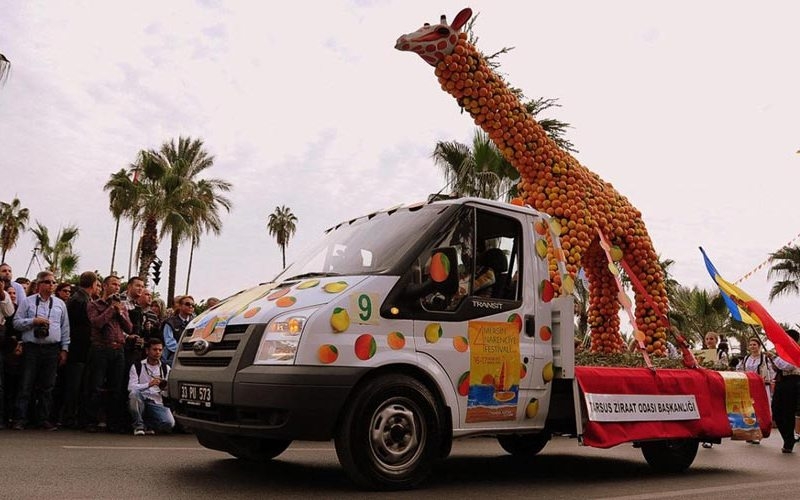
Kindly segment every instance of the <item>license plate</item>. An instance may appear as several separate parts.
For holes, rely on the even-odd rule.
[[[192,405],[210,407],[213,399],[212,396],[212,385],[208,384],[184,383],[179,383],[180,395],[180,402]]]

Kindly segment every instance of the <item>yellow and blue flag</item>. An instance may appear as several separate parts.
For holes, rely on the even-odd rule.
[[[775,346],[777,354],[784,360],[800,368],[800,346],[796,343],[758,302],[738,287],[723,279],[709,259],[704,250],[700,247],[708,272],[719,288],[722,296],[730,311],[733,318],[740,322],[763,327],[767,337]]]

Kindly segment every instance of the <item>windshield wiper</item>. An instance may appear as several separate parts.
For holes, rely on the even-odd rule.
[[[289,278],[284,279],[283,281],[290,281],[300,279],[316,277],[324,277],[341,276],[341,273],[325,272],[311,272],[293,276]]]

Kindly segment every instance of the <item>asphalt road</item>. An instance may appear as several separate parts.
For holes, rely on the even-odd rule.
[[[665,498],[741,499],[758,498],[794,498],[800,490],[800,449],[793,455],[780,454],[780,438],[775,434],[758,446],[728,440],[710,450],[701,448],[691,470],[681,475],[659,475],[647,465],[638,450],[626,444],[609,450],[579,447],[574,439],[554,438],[540,455],[524,461],[507,456],[493,439],[468,439],[455,442],[451,456],[439,466],[431,479],[416,491],[392,493],[363,492],[354,488],[339,465],[331,443],[297,443],[268,465],[245,464],[223,453],[202,449],[191,435],[137,437],[69,431],[0,431],[0,498],[142,498],[197,499],[293,497],[340,498],[550,498],[613,498],[620,499]]]

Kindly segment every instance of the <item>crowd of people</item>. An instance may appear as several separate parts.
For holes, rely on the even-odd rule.
[[[164,401],[170,369],[182,331],[194,315],[195,303],[191,295],[175,297],[172,311],[168,310],[162,300],[153,297],[141,278],[133,277],[128,280],[123,294],[121,280],[115,274],[101,279],[92,271],[81,273],[77,287],[67,283],[57,283],[51,271],[41,271],[32,282],[24,278],[13,279],[11,267],[4,262],[0,268],[0,430],[10,427],[15,430],[34,428],[53,430],[60,428],[84,429],[89,432],[105,431],[141,435],[171,432],[175,426],[174,417]]]

